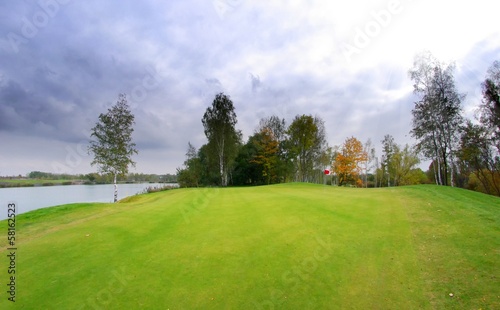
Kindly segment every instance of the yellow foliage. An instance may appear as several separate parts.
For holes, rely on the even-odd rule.
[[[339,176],[339,185],[343,185],[347,183],[354,183],[358,186],[358,181],[361,182],[358,176],[362,173],[361,163],[367,160],[368,154],[364,150],[362,143],[354,137],[346,139],[339,154],[337,154],[335,161],[333,165],[335,173]]]

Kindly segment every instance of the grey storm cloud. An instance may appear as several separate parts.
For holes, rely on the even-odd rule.
[[[90,138],[89,134],[99,115],[116,102],[119,93],[126,93],[136,120],[134,138],[139,150],[136,169],[142,172],[161,173],[172,172],[182,164],[188,141],[199,147],[206,142],[200,120],[217,92],[224,92],[231,96],[236,108],[238,124],[245,138],[252,134],[260,119],[274,114],[290,122],[296,114],[316,114],[324,119],[330,145],[340,144],[348,135],[379,142],[386,133],[394,134],[399,143],[413,142],[409,136],[413,95],[407,73],[414,55],[424,49],[454,52],[457,64],[456,83],[468,93],[477,93],[487,68],[499,56],[498,33],[479,34],[481,29],[493,29],[487,17],[470,22],[476,35],[459,40],[415,42],[422,38],[436,37],[437,33],[415,34],[415,17],[412,12],[429,6],[432,2],[420,1],[382,28],[379,36],[370,37],[370,45],[360,50],[349,64],[341,50],[342,42],[352,42],[355,31],[373,21],[369,12],[387,7],[386,1],[367,1],[352,7],[346,2],[298,1],[290,5],[275,1],[265,2],[219,0],[163,1],[112,1],[27,0],[0,2],[0,136],[2,143],[17,144],[12,148],[23,155],[7,154],[3,144],[0,150],[0,172],[8,174],[28,173],[35,161],[50,169],[52,161],[64,162],[66,156]],[[34,139],[47,148],[29,163],[29,156]],[[87,158],[70,171],[75,173],[92,171]],[[465,5],[456,3],[457,9],[467,12]]]

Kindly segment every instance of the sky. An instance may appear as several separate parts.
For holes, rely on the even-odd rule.
[[[371,139],[380,157],[380,142],[386,134],[391,134],[399,144],[415,143],[411,136],[411,111],[416,99],[408,73],[418,52],[429,51],[441,62],[456,64],[455,79],[458,91],[467,95],[462,107],[466,116],[472,118],[481,99],[481,84],[494,60],[500,60],[500,28],[497,23],[500,3],[491,1],[362,0],[358,1],[330,1],[168,0],[121,1],[20,0],[0,2],[0,175],[25,175],[31,171],[79,174],[97,171],[87,150],[90,133],[100,114],[116,103],[119,93],[125,93],[135,118],[133,138],[139,152],[133,159],[137,165],[130,172],[163,174],[174,173],[184,162],[188,141],[198,148],[206,143],[201,119],[217,93],[224,92],[232,99],[244,140],[253,134],[261,118],[276,115],[291,122],[296,115],[317,115],[324,119],[329,145],[341,145],[346,138],[353,136],[364,142]]]

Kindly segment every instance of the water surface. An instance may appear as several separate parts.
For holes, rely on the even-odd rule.
[[[0,188],[0,210],[3,210],[0,214],[0,220],[7,219],[7,207],[8,203],[12,202],[16,203],[17,208],[16,213],[20,214],[37,209],[71,203],[88,202],[113,202],[114,193],[112,184],[107,184],[103,185],[70,185],[12,188]],[[118,184],[118,199],[122,199],[126,197],[134,195],[143,191],[148,187],[159,187],[165,185],[156,183],[144,183],[140,184]]]

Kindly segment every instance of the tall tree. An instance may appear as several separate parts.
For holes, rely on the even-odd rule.
[[[389,164],[393,173],[393,182],[395,186],[404,185],[410,185],[415,183],[420,180],[414,180],[413,173],[420,162],[417,152],[407,144],[402,149],[399,145],[395,144],[394,148],[394,152],[391,158],[391,162]]]
[[[393,161],[393,157],[397,149],[397,145],[392,135],[387,134],[381,142],[383,150],[382,161],[382,172],[383,180],[387,180],[387,186],[391,186],[391,176],[394,182],[395,176],[395,168],[393,164],[392,166]]]
[[[260,144],[256,141],[260,139],[260,134],[257,133],[252,136],[250,136],[246,144],[241,147],[235,160],[235,165],[233,175],[233,181],[234,185],[260,185],[265,184],[265,178],[262,174],[263,169],[261,165],[257,164],[254,160],[258,153],[257,145]]]
[[[459,159],[463,162],[464,166],[469,169],[465,170],[471,172],[479,181],[484,192],[488,194],[492,194],[500,196],[500,186],[499,182],[500,170],[500,160],[490,138],[490,133],[487,127],[480,125],[473,124],[471,121],[468,121],[462,133],[460,150],[458,154]]]
[[[134,117],[130,110],[125,94],[119,94],[117,104],[108,109],[107,113],[99,115],[99,120],[95,126],[91,130],[91,139],[88,151],[95,156],[90,165],[98,165],[99,172],[113,175],[114,185],[114,203],[117,199],[118,191],[116,181],[118,175],[125,175],[128,171],[129,166],[135,166],[135,162],[131,160],[133,154],[139,154],[135,148],[136,144],[132,142],[133,125],[135,124]]]
[[[200,164],[201,175],[200,180],[200,184],[207,186],[215,186],[220,185],[220,172],[218,166],[218,159],[216,155],[214,156],[213,152],[208,144],[204,144],[199,148],[198,153],[198,157]]]
[[[500,61],[495,61],[489,69],[485,80],[482,84],[483,100],[479,110],[480,114],[480,123],[489,130],[492,134],[490,138],[492,142],[500,152]]]
[[[262,167],[262,174],[265,178],[267,184],[270,184],[272,180],[276,178],[276,169],[277,159],[279,148],[278,149],[279,144],[272,131],[269,127],[264,127],[261,132],[257,134],[258,138],[254,141],[257,151],[257,152],[251,161]]]
[[[416,167],[420,162],[418,152],[407,144],[403,147],[396,143],[394,139],[391,135],[385,135],[382,141],[383,152],[382,161],[376,172],[376,178],[380,181],[379,186],[391,186],[407,185],[425,183],[426,181],[422,171]]]
[[[486,193],[491,194],[500,195],[500,160],[499,156],[500,152],[500,62],[496,60],[488,70],[485,81],[481,84],[483,95],[482,103],[479,108],[479,124],[473,124],[469,120],[463,130],[459,155],[462,169],[481,183],[477,189]]]
[[[332,185],[338,185],[338,181],[337,166],[339,163],[337,163],[337,158],[341,151],[341,147],[338,145],[334,145],[331,149],[332,163],[331,161],[330,170],[333,175],[332,178]]]
[[[286,182],[286,180],[290,178],[293,173],[293,165],[292,161],[289,147],[287,129],[287,125],[285,120],[273,115],[273,116],[261,119],[255,133],[259,133],[266,128],[270,130],[275,139],[278,143],[278,148],[277,161],[275,165],[275,169],[276,177],[278,182]]]
[[[293,158],[295,159],[297,175],[297,179],[302,182],[310,182],[313,177],[315,165],[317,164],[322,152],[326,147],[326,135],[324,127],[324,122],[318,117],[313,117],[309,115],[305,115],[299,116],[297,115],[291,124],[288,129],[288,146]]]
[[[237,155],[237,150],[240,143],[241,135],[235,128],[237,121],[236,115],[233,103],[229,97],[222,92],[216,95],[211,107],[207,108],[202,120],[205,134],[208,140],[208,145],[211,155],[216,157],[218,161],[218,166],[220,177],[220,184],[227,187],[230,167]]]
[[[366,155],[366,159],[363,163],[364,183],[365,187],[368,187],[368,174],[369,172],[372,168],[372,163],[375,158],[375,149],[372,145],[372,143],[371,139],[369,139],[365,142],[364,147],[364,151]]]
[[[177,170],[178,182],[181,187],[199,187],[200,183],[202,172],[201,162],[199,156],[198,158],[198,153],[195,147],[189,142],[188,145],[188,149],[186,155],[186,159],[184,163],[184,168],[178,168]]]
[[[367,160],[368,155],[365,151],[362,143],[354,137],[346,139],[340,151],[337,155],[334,166],[334,170],[338,177],[338,182],[339,186],[350,184],[362,186],[362,182],[359,177],[363,170],[362,164]]]
[[[257,133],[261,132],[265,129],[269,129],[274,137],[274,139],[280,143],[281,142],[285,140],[286,140],[287,130],[286,123],[285,119],[281,119],[277,116],[273,116],[265,118],[263,118],[259,121],[259,125],[256,131]]]
[[[436,182],[441,185],[448,185],[448,176],[451,176],[450,185],[454,186],[454,155],[458,146],[459,138],[459,130],[463,121],[461,103],[465,96],[458,93],[455,86],[453,74],[454,68],[453,64],[446,66],[436,60],[429,52],[418,55],[415,59],[413,67],[409,73],[414,83],[414,93],[419,96],[420,100],[416,102],[412,111],[413,119],[413,128],[410,133],[418,140],[417,149],[427,158],[437,161]]]

